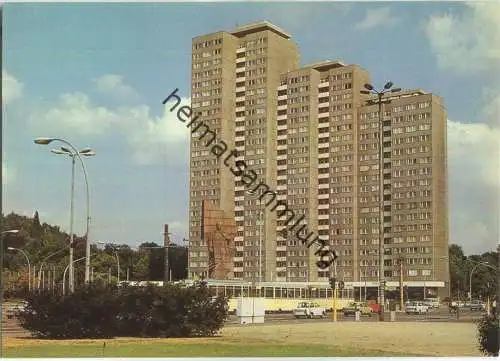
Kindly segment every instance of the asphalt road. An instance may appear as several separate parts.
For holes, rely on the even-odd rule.
[[[448,322],[452,323],[461,322],[473,322],[479,320],[482,314],[481,312],[472,312],[469,310],[461,310],[458,319],[456,314],[450,314],[447,307],[432,310],[431,312],[421,315],[408,315],[404,313],[396,312],[396,322],[409,322],[413,321],[422,322]],[[332,314],[328,313],[324,319],[314,318],[316,319],[295,319],[290,312],[290,314],[269,314],[265,316],[265,324],[296,324],[316,322],[332,322]],[[342,313],[338,313],[337,322],[355,322],[355,316],[348,316],[344,317]],[[377,322],[379,318],[377,314],[373,314],[371,317],[367,316],[360,317],[360,322]],[[232,315],[226,323],[227,324],[235,325],[240,324],[240,319],[236,316]],[[390,314],[388,311],[385,315],[385,321],[390,321]]]

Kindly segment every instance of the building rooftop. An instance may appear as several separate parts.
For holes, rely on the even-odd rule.
[[[268,30],[273,32],[277,34],[286,39],[288,39],[292,36],[286,32],[282,29],[275,25],[267,21],[258,21],[242,26],[238,26],[235,30],[231,32],[231,34],[238,37],[242,37],[252,33]]]
[[[319,71],[326,71],[333,68],[344,67],[345,65],[342,61],[336,60],[322,60],[324,61],[320,61],[309,64],[302,66],[305,68],[312,68]]]

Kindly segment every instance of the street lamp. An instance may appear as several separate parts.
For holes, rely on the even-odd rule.
[[[395,93],[401,91],[401,88],[393,88],[394,84],[390,81],[388,81],[381,90],[376,90],[372,85],[368,83],[364,85],[365,89],[360,91],[361,94],[375,95],[377,96],[376,100],[368,103],[378,103],[379,127],[379,219],[379,288],[378,292],[379,296],[380,312],[379,317],[380,321],[384,321],[385,290],[384,259],[384,177],[384,154],[383,150],[384,144],[384,130],[382,108],[383,98],[386,93]]]
[[[491,265],[486,261],[482,262],[480,262],[475,264],[472,269],[470,273],[469,286],[469,301],[472,301],[472,277],[474,272],[476,268],[482,265],[486,267],[489,267],[495,270],[497,270],[497,268]]]
[[[9,234],[16,234],[20,231],[17,229],[10,229],[12,230],[1,231],[0,234],[0,307],[3,306],[4,296],[4,290],[3,277],[4,273],[3,270],[4,240],[4,235]],[[4,357],[3,356],[3,344],[1,334],[0,336],[0,358]]]
[[[106,243],[101,241],[99,241],[96,243],[103,245],[110,245],[113,250],[116,258],[117,266],[117,284],[121,283],[120,282],[120,263],[116,245],[110,243]]]
[[[62,248],[50,254],[42,260],[39,271],[39,276],[37,288],[39,289],[41,284],[41,278],[43,267],[45,264],[51,257],[56,255],[63,251],[67,250],[67,248]]]
[[[63,296],[65,293],[65,287],[66,273],[68,270],[69,269],[73,267],[73,264],[86,258],[84,257],[80,258],[75,260],[67,266],[66,267],[63,273],[63,282],[62,286],[63,290]]]
[[[18,248],[12,247],[8,247],[8,250],[15,251],[17,251],[24,255],[25,259],[26,258],[28,266],[28,289],[31,290],[31,264],[28,256],[26,252]]]
[[[90,244],[89,240],[90,224],[90,196],[88,178],[86,168],[83,159],[80,155],[89,156],[94,156],[95,152],[89,148],[85,148],[79,151],[69,142],[63,139],[57,138],[38,138],[34,140],[34,143],[42,145],[47,145],[54,141],[57,141],[67,145],[70,149],[63,147],[51,150],[53,154],[68,155],[72,160],[72,170],[71,193],[70,224],[70,276],[69,274],[70,291],[74,292],[74,278],[73,261],[73,229],[73,211],[74,189],[74,177],[75,157],[78,158],[82,166],[86,187],[86,203],[87,207],[86,228],[86,247],[85,280],[87,284],[90,280]]]

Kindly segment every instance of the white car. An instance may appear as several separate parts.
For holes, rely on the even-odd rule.
[[[439,308],[440,306],[439,299],[437,298],[425,298],[422,302],[431,308]]]
[[[420,314],[427,313],[429,310],[429,306],[426,305],[422,302],[411,302],[406,305],[405,309],[405,313],[408,314]]]
[[[311,302],[300,302],[297,306],[292,312],[292,313],[295,318],[305,317],[303,318],[312,318],[316,317],[323,318],[326,316],[326,309],[319,306],[319,304]]]

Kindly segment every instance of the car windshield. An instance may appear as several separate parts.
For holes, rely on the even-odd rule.
[[[304,302],[300,303],[299,302],[298,308],[306,308],[310,305],[308,303]]]

